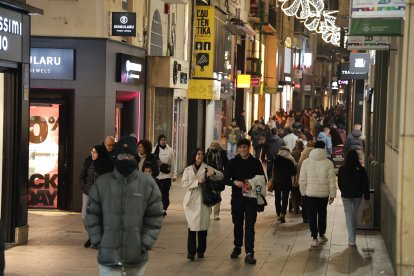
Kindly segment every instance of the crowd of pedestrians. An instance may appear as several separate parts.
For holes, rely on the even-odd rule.
[[[247,132],[244,110],[225,130],[227,147],[223,149],[219,141],[214,141],[206,151],[200,148],[196,149],[183,173],[181,183],[186,190],[183,200],[183,207],[188,226],[187,257],[190,261],[203,258],[206,251],[209,220],[213,209],[213,220],[220,220],[220,194],[226,185],[231,187],[231,212],[234,229],[234,248],[229,258],[239,258],[244,244],[245,264],[256,264],[254,245],[257,213],[263,211],[266,201],[263,197],[267,190],[274,193],[276,218],[279,223],[287,223],[286,216],[288,211],[302,214],[303,222],[309,224],[312,239],[311,248],[326,242],[327,206],[335,200],[337,188],[333,154],[337,147],[342,147],[346,154],[345,162],[339,169],[338,184],[342,193],[350,246],[355,246],[356,226],[356,214],[362,199],[369,200],[368,178],[363,165],[364,142],[360,124],[355,125],[352,132],[346,137],[345,116],[342,106],[330,110],[314,109],[287,113],[281,110],[266,123],[262,120],[255,120]],[[166,135],[160,135],[154,148],[149,140],[143,139],[139,140],[134,135],[121,138],[117,144],[112,136],[105,137],[103,144],[94,146],[86,159],[79,179],[83,195],[82,219],[90,237],[84,246],[99,249],[98,258],[101,275],[130,271],[138,275],[143,275],[148,258],[147,251],[151,249],[159,233],[163,216],[167,215],[169,204],[169,191],[175,178],[174,151],[168,146]],[[214,189],[210,182],[214,182],[216,201],[212,204],[207,203],[206,189]]]

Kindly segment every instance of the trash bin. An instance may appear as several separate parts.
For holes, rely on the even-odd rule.
[[[370,199],[368,203],[363,199],[362,199],[358,213],[358,224],[357,228],[360,229],[374,229],[374,189],[370,189]]]

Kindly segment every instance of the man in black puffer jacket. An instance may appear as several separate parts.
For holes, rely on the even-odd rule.
[[[163,210],[160,191],[152,177],[137,170],[136,152],[136,140],[132,137],[128,136],[120,139],[115,149],[116,158],[114,171],[100,176],[90,190],[86,221],[92,246],[99,248],[98,259],[100,266],[100,274],[125,272],[128,275],[143,275],[148,258],[147,251],[152,248],[160,231],[163,215]]]

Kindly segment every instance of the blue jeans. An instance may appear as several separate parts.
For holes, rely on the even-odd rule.
[[[229,160],[235,157],[236,154],[237,156],[237,145],[236,143],[232,143],[228,142],[227,144],[227,148],[228,158]]]
[[[348,242],[354,244],[356,239],[356,232],[358,223],[357,218],[358,220],[358,212],[359,208],[362,198],[342,198],[345,214],[346,223],[348,232]]]

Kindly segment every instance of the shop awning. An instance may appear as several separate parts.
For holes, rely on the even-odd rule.
[[[30,15],[43,15],[43,10],[29,5],[23,2],[15,0],[0,0],[0,6],[2,6],[6,8],[13,9],[17,11],[26,13]]]
[[[256,36],[256,32],[248,27],[246,26],[237,25],[230,22],[227,25],[227,29],[230,33],[234,35],[245,36],[247,35],[252,36]]]

